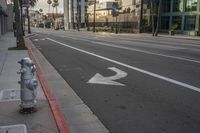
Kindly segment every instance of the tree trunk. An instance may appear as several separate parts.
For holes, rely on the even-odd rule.
[[[15,15],[16,29],[16,34],[17,44],[17,48],[26,48],[24,41],[22,30],[21,24],[20,13],[18,0],[14,0],[14,7]]]
[[[151,17],[152,31],[152,36],[154,36],[155,28],[154,21],[154,17],[153,13],[154,15],[153,8],[153,0],[151,0],[151,10],[149,11],[151,11],[150,15],[151,13]]]
[[[157,22],[155,32],[155,36],[158,36],[158,34],[160,23],[160,13],[161,7],[160,9],[161,5],[161,0],[159,0],[158,7],[157,20]]]
[[[141,5],[140,14],[139,27],[139,33],[142,33],[142,29],[143,21],[143,0],[141,0]]]
[[[52,8],[52,12],[53,20],[52,29],[55,29],[55,16],[54,11],[54,7]]]
[[[75,29],[74,24],[74,3],[73,5],[74,1],[75,0],[71,0],[71,6],[70,4],[71,8],[71,29]]]
[[[81,1],[77,0],[77,31],[79,31],[80,25],[79,26],[80,22],[80,3],[79,2]]]
[[[94,9],[93,22],[93,32],[96,32],[96,0],[94,0]]]
[[[50,16],[50,5],[52,4],[49,4],[48,12]]]
[[[20,0],[20,8],[21,20],[21,25],[23,36],[26,35],[24,33],[23,20],[23,13],[22,0]]]
[[[30,23],[29,8],[28,6],[27,8],[27,12],[28,24],[28,34],[31,34]]]

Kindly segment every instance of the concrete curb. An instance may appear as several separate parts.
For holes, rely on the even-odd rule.
[[[86,31],[84,32],[88,32],[92,34],[102,35],[103,34],[112,35],[127,36],[131,36],[129,37],[133,36],[131,37],[138,36],[153,37],[151,33],[147,34],[149,33],[140,33],[142,34],[136,33],[129,33],[131,34],[125,33],[117,33],[119,34],[104,32],[98,32]],[[200,36],[190,36],[188,35],[189,36],[184,35],[186,36],[182,35],[182,36],[180,35],[176,36],[178,35],[171,36],[166,34],[162,34],[162,33],[160,34],[156,37],[169,38],[178,39],[191,40],[200,41]]]
[[[36,70],[37,75],[42,87],[45,94],[49,103],[51,109],[57,126],[60,133],[70,133],[70,131],[67,121],[65,119],[64,115],[61,111],[56,100],[53,95],[51,91],[50,87],[47,83],[45,78],[44,77],[40,67],[36,60],[30,46],[31,42],[32,43],[28,38],[24,38],[25,42],[26,45],[28,49],[28,53],[30,57],[34,62],[36,64],[37,72]]]

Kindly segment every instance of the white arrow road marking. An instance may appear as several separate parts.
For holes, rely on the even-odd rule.
[[[112,80],[115,80],[120,79],[126,77],[128,74],[125,72],[117,68],[113,67],[109,67],[108,69],[112,70],[117,73],[115,74],[117,75],[107,77],[103,77],[102,75],[98,73],[87,82],[88,83],[95,84],[99,84],[114,85],[125,86],[125,85],[115,81]]]
[[[69,45],[63,43],[52,39],[50,38],[46,38],[51,41],[67,47],[72,49],[86,54],[91,55],[95,57],[97,57],[104,60],[120,65],[133,70],[137,71],[150,76],[166,81],[180,86],[190,89],[195,91],[200,92],[200,88],[195,86],[190,85],[186,83],[175,80],[161,75],[154,73],[153,73],[149,71],[144,70],[130,65],[117,61],[103,56],[95,54],[94,53],[83,50]]]
[[[38,41],[38,39],[34,39],[33,41]]]
[[[41,39],[43,41],[46,39],[43,39],[45,38]]]

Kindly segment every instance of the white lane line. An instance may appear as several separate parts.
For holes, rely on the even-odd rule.
[[[94,56],[107,61],[123,66],[136,71],[149,75],[156,78],[161,79],[168,82],[184,87],[195,91],[200,92],[200,88],[184,83],[170,78],[162,76],[162,75],[157,74],[141,69],[127,64],[119,62],[120,61],[113,60],[106,57],[101,56],[87,51],[77,48],[71,46],[57,41],[50,38],[46,38],[51,41],[67,47],[78,51],[83,53],[87,53],[86,54]]]
[[[32,38],[38,35],[39,34],[35,34],[32,36],[31,36],[27,38]]]
[[[35,40],[32,40],[36,42],[40,40],[38,39],[34,39]]]
[[[196,63],[199,63],[200,65],[200,61],[195,60],[191,59],[189,59],[181,57],[174,56],[163,54],[156,53],[150,52],[143,50],[133,48],[121,46],[113,45],[108,43],[98,42],[93,41],[81,38],[82,39],[78,39],[81,40],[87,41],[89,42],[102,45],[116,48],[129,50],[130,51],[134,51],[143,53],[152,55],[161,56],[167,58],[175,59],[185,61]],[[74,38],[69,36],[62,36],[65,37],[72,39],[77,40],[77,39]]]
[[[147,54],[155,55],[169,58],[181,60],[186,61],[197,63],[199,63],[200,65],[200,61],[195,60],[191,59],[184,58],[180,57],[173,56],[162,54],[150,52],[146,51],[133,48],[129,48],[127,47],[114,45],[100,42],[97,42],[91,41],[91,43],[100,44],[101,45],[108,46],[116,48],[125,49],[127,50],[139,52]]]

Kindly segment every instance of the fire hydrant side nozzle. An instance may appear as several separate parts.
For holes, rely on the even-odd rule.
[[[21,74],[20,78],[22,80],[18,82],[20,85],[21,90],[20,88],[21,97],[20,95],[21,100],[21,104],[20,105],[22,109],[30,109],[35,107],[37,102],[36,103],[36,98],[38,82],[35,78],[34,80],[34,73],[36,70],[36,68],[33,62],[30,58],[26,57],[17,62],[20,64],[21,64],[21,69],[16,73]]]

